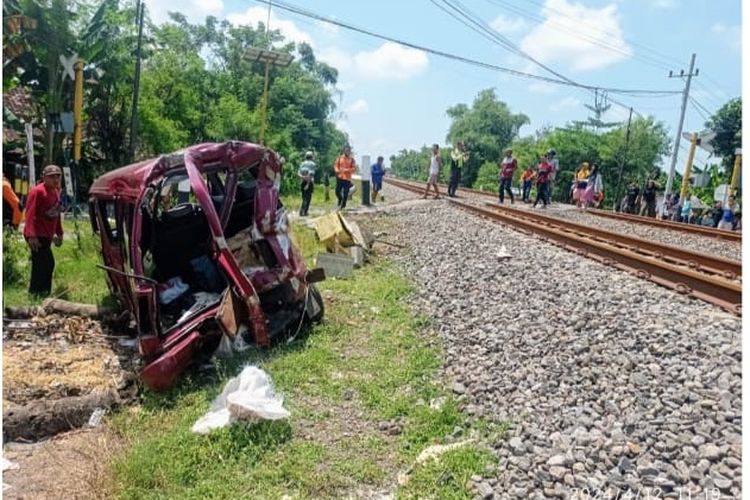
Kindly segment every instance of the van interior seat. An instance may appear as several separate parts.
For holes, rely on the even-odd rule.
[[[184,277],[190,275],[190,261],[196,257],[210,253],[210,233],[208,223],[204,213],[200,206],[188,203],[182,203],[162,213],[155,223],[152,246],[154,263],[156,268],[156,279],[163,282],[170,278],[180,275]]]

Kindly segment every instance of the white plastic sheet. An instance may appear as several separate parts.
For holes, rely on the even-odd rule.
[[[229,380],[221,393],[213,402],[208,412],[193,425],[192,431],[201,434],[205,434],[215,429],[227,426],[238,421],[256,422],[262,420],[275,420],[287,418],[291,415],[283,406],[283,398],[275,393],[270,377],[262,370],[254,366],[246,366],[238,376]]]

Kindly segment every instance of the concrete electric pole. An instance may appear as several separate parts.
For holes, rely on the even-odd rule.
[[[691,58],[690,67],[687,75],[681,70],[679,75],[670,73],[669,77],[677,77],[681,78],[687,76],[686,84],[683,94],[682,104],[680,118],[676,135],[668,178],[661,212],[663,214],[672,191],[672,185],[674,178],[675,169],[684,120],[687,103],[690,87],[692,77],[698,75],[698,71],[693,72],[696,55],[694,52]]]

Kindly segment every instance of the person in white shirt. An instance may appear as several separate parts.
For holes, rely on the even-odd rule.
[[[433,144],[431,158],[429,168],[427,184],[422,199],[427,198],[430,186],[433,186],[435,191],[435,199],[439,199],[440,195],[437,184],[441,167],[442,167],[442,160],[439,153],[439,144]]]

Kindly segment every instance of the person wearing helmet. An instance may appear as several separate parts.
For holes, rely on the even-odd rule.
[[[559,162],[556,155],[556,151],[553,147],[547,151],[547,158],[552,168],[549,178],[548,182],[547,193],[547,198],[548,204],[551,204],[555,178],[557,173],[559,169]]]
[[[305,160],[300,165],[298,172],[298,176],[300,179],[300,186],[302,197],[302,202],[299,213],[300,216],[307,216],[314,187],[314,175],[316,166],[313,160],[314,155],[312,151],[308,151],[305,155]]]

